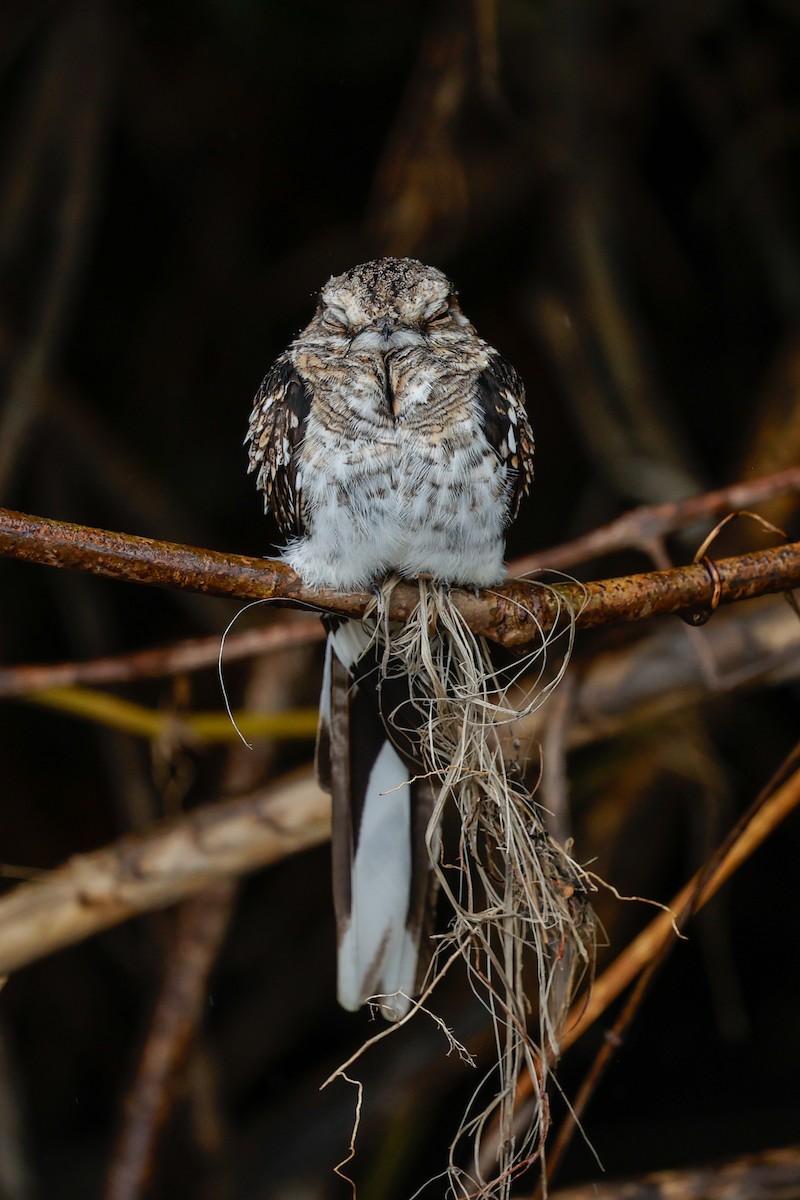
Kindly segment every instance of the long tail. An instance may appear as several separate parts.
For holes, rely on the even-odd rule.
[[[389,718],[408,695],[408,681],[399,681],[399,697],[386,694],[395,689],[385,679],[379,688],[378,656],[369,631],[359,622],[329,620],[317,747],[317,770],[321,785],[332,793],[332,836],[333,886],[338,938],[338,996],[343,1008],[356,1010],[373,996],[380,996],[382,1013],[392,1021],[404,1016],[420,986],[429,962],[436,884],[426,844],[426,832],[436,797],[428,779],[415,779],[416,767],[402,736],[388,734]]]

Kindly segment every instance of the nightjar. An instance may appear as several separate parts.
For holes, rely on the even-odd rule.
[[[310,587],[363,591],[392,575],[474,587],[496,585],[504,576],[505,533],[532,478],[533,441],[524,406],[524,388],[516,372],[476,332],[459,307],[453,286],[441,271],[412,259],[386,258],[360,265],[327,281],[313,319],[269,370],[256,396],[248,434],[250,469],[289,544],[281,555]],[[332,793],[334,902],[337,916],[339,1000],[353,1010],[375,994],[390,997],[381,1004],[387,1017],[404,1015],[430,958],[429,934],[435,887],[425,836],[435,797],[410,733],[390,718],[408,698],[410,682],[377,680],[380,651],[361,622],[325,618],[328,631],[317,752],[319,781]]]

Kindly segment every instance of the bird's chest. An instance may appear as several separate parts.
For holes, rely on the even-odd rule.
[[[357,520],[366,519],[381,535],[395,539],[424,526],[433,527],[478,517],[483,506],[498,504],[504,485],[501,468],[483,433],[467,375],[444,371],[440,364],[391,356],[386,360],[343,373],[318,391],[302,448],[302,491],[313,512],[308,516],[321,515],[333,507],[350,511]]]

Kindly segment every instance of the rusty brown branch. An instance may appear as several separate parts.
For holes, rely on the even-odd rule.
[[[350,616],[361,616],[373,600],[368,594],[347,594],[307,588],[291,569],[280,561],[238,556],[60,522],[4,510],[0,510],[0,554],[36,563],[85,571],[130,581],[249,600],[262,599]],[[577,625],[585,627],[639,619],[708,606],[715,586],[703,564],[594,582],[547,585],[534,581],[515,580],[477,595],[454,588],[451,597],[472,631],[507,646],[524,645],[555,625],[565,611],[575,614]],[[800,583],[800,542],[716,562],[722,604],[790,589]],[[405,620],[416,605],[419,592],[413,584],[399,583],[392,594],[391,617]]]

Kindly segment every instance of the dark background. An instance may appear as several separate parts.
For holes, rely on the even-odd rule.
[[[228,0],[137,2],[7,2],[0,16],[0,367],[0,504],[53,517],[237,552],[269,554],[275,538],[247,473],[243,441],[252,396],[269,364],[312,314],[316,291],[329,275],[379,254],[410,254],[442,266],[457,283],[465,312],[524,376],[537,444],[537,480],[509,544],[512,555],[559,542],[642,502],[669,500],[796,463],[800,454],[800,7],[795,0],[626,3],[622,0],[384,0]],[[363,1038],[367,1019],[335,1008],[328,861],[323,848],[245,883],[213,980],[181,1102],[159,1157],[153,1195],[224,1198],[348,1196],[330,1170],[346,1151],[354,1094],[342,1083],[319,1095],[319,1083]],[[747,865],[690,942],[677,949],[584,1122],[588,1137],[609,1174],[675,1167],[787,1143],[800,1130],[797,901],[797,819]],[[19,973],[0,996],[4,1104],[29,1176],[0,1197],[98,1197],[174,927],[171,913],[127,925]],[[573,757],[577,844],[619,888],[667,899],[776,768],[797,737],[798,695],[791,688],[721,701]],[[0,859],[14,866],[46,869],[172,811],[217,797],[225,755],[137,742],[35,707],[3,702]],[[0,651],[6,663],[81,658],[224,629],[233,606],[1,562]],[[432,1026],[384,1042],[362,1066],[368,1092],[356,1170],[361,1198],[404,1197],[443,1164],[444,1146],[472,1085]],[[311,652],[288,660],[280,686],[286,704],[312,704],[320,665]],[[569,1056],[559,1076],[568,1096],[600,1041],[593,1033]],[[617,950],[642,915],[604,903],[603,916]],[[562,1180],[598,1177],[590,1151],[578,1140]],[[178,703],[170,685],[143,684],[124,693],[155,707]],[[212,671],[192,682],[192,707],[221,707]],[[273,749],[272,771],[309,761],[310,744]],[[647,568],[634,554],[586,568],[586,575]],[[441,1000],[449,1021],[460,1020],[457,984]],[[746,549],[762,535],[739,526],[729,547]],[[698,538],[675,542],[676,561],[691,557]],[[798,532],[791,504],[772,514]]]

